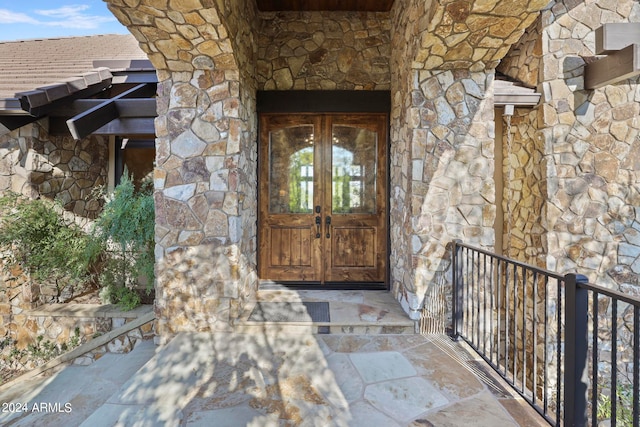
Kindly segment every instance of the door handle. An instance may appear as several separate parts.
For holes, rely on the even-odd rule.
[[[326,224],[326,237],[327,239],[330,238],[330,234],[331,218],[330,216],[327,216],[325,220]]]
[[[321,236],[321,218],[320,216],[316,216],[315,218],[316,230],[316,238],[320,238]]]

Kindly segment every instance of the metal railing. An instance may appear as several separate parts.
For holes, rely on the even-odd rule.
[[[639,406],[640,366],[640,299],[589,283],[584,276],[573,274],[561,275],[458,242],[452,244],[453,278],[453,336],[464,340],[541,415],[552,425],[576,426],[597,425],[600,420],[609,419],[611,426],[621,425],[638,427]]]

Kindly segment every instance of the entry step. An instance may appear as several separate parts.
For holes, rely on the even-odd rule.
[[[354,290],[297,290],[281,287],[271,289],[261,289],[258,293],[256,301],[248,305],[244,316],[235,324],[235,331],[241,333],[299,333],[322,334],[357,334],[361,335],[386,334],[413,334],[417,332],[416,322],[411,320],[388,291]]]

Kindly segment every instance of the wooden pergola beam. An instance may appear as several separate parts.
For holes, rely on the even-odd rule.
[[[118,99],[114,102],[119,113],[119,117],[157,117],[157,107],[155,98],[136,98],[132,99]],[[51,113],[49,117],[73,117],[106,103],[105,99],[80,99],[75,101],[68,106],[59,109]]]
[[[123,99],[136,97],[147,98],[155,94],[155,85],[145,83],[136,86],[111,99],[102,102],[94,107],[87,110],[73,117],[66,122],[70,132],[74,139],[79,140],[91,134],[116,119],[120,117],[120,112],[118,109],[116,102]]]
[[[34,122],[40,118],[27,115],[10,115],[4,116],[0,115],[0,135],[14,130]]]
[[[155,138],[155,118],[118,118],[91,132],[94,135],[118,135],[126,137],[138,137],[143,136],[151,138]]]
[[[18,94],[22,110],[27,111],[31,116],[42,117],[58,109],[65,104],[75,99],[85,98],[93,96],[107,89],[111,84],[111,80],[109,79],[79,90],[65,97],[50,101],[45,90],[39,89],[33,91],[23,92]]]
[[[585,66],[584,79],[586,89],[597,89],[607,85],[614,84],[621,81],[635,76],[640,75],[640,44],[632,44],[618,51],[614,51],[605,57],[600,59]]]

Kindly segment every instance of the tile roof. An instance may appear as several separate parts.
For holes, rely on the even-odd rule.
[[[21,41],[0,42],[0,99],[14,97],[15,93],[27,91],[71,77],[77,76],[96,68],[93,63],[95,60],[147,59],[146,55],[139,47],[138,43],[132,35],[112,35],[25,40]]]

